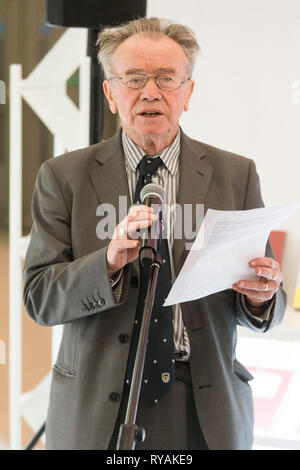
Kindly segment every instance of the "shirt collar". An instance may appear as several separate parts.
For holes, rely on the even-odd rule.
[[[132,140],[128,137],[126,133],[122,129],[122,142],[126,160],[130,169],[134,172],[136,172],[138,164],[147,153]],[[166,148],[159,154],[154,156],[160,156],[164,164],[173,177],[176,173],[179,165],[180,143],[180,128],[174,140],[170,146]]]

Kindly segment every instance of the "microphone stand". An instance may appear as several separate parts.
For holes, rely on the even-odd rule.
[[[147,291],[144,308],[135,361],[133,373],[127,407],[125,423],[121,424],[119,429],[119,433],[116,450],[134,450],[135,448],[136,440],[143,442],[146,434],[144,429],[136,426],[136,418],[142,379],[148,340],[148,335],[152,310],[155,296],[158,274],[162,266],[162,260],[158,250],[150,267]]]

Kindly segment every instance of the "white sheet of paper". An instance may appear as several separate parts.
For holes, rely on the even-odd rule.
[[[268,208],[263,208],[241,211],[223,211],[208,209],[194,243],[178,276],[164,304],[166,306],[197,299],[223,290],[232,288],[233,284],[240,280],[254,280],[258,278],[248,264],[251,259],[265,256],[265,249],[270,232],[281,224],[300,207],[300,201]]]

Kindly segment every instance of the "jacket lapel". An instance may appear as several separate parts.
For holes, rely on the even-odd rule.
[[[116,135],[106,142],[102,144],[92,160],[89,172],[89,176],[93,187],[97,195],[98,200],[100,204],[110,204],[116,209],[116,225],[127,215],[131,203],[127,175],[125,165],[125,160],[121,137],[121,129]],[[132,264],[132,268],[133,274],[139,277],[139,262],[137,258]],[[120,211],[120,196],[126,197]]]
[[[212,166],[205,162],[206,154],[202,148],[200,143],[192,140],[181,131],[181,146],[179,172],[179,191],[177,203],[180,206],[182,215],[182,237],[174,239],[174,263],[176,275],[178,275],[182,267],[188,253],[186,247],[186,243],[191,243],[192,240],[187,239],[184,229],[183,223],[184,219],[184,205],[187,204],[193,208],[192,215],[192,230],[196,231],[196,204],[205,204],[205,200],[210,184],[213,172]],[[181,221],[176,220],[178,224]]]
[[[121,142],[121,132],[118,132],[115,136],[101,146],[93,159],[89,173],[90,179],[93,187],[98,197],[99,203],[111,204],[115,208],[117,216],[117,224],[119,222],[119,196],[126,196],[127,200],[127,207],[130,207],[130,196],[125,165],[124,153]],[[125,215],[121,214],[122,216],[126,216],[127,212],[126,211]]]

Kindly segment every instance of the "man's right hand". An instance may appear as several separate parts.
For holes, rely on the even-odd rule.
[[[115,228],[112,239],[108,245],[107,254],[107,264],[109,277],[110,277],[122,268],[122,267],[138,258],[139,252],[139,246],[138,231],[143,228],[150,227],[153,221],[157,220],[157,216],[154,212],[152,208],[144,205],[131,206],[127,215]]]

